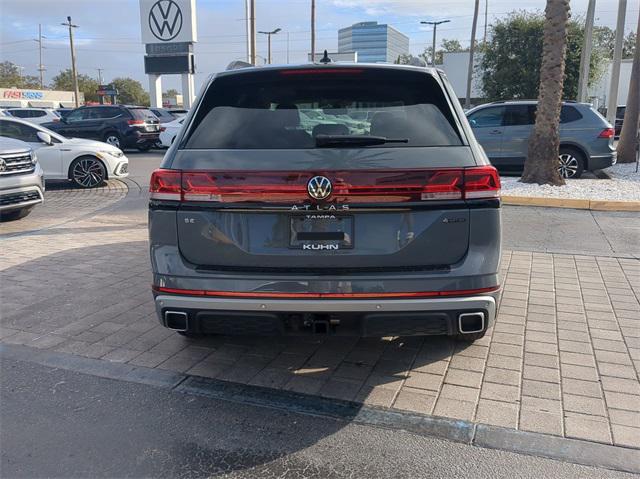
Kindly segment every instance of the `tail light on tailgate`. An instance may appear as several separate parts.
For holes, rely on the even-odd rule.
[[[300,171],[292,172],[270,171],[188,171],[159,169],[152,174],[150,189],[151,199],[190,202],[215,202],[226,203],[251,202],[296,204],[309,201],[308,181],[315,176],[323,176],[331,180],[331,194],[325,201],[329,203],[333,201],[355,204],[360,203],[387,203],[498,198],[500,193],[500,180],[496,169],[490,165],[481,167],[409,170],[358,170],[317,172]]]

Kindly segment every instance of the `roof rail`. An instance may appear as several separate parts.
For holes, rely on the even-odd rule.
[[[227,72],[229,70],[233,70],[252,67],[255,66],[250,63],[240,60],[235,60],[228,64],[226,68]]]

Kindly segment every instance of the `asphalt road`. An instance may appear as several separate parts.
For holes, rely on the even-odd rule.
[[[6,359],[1,362],[0,417],[1,477],[208,477],[212,476],[245,477],[330,478],[334,477],[373,478],[536,478],[631,478],[627,474],[460,444],[397,431],[187,395],[139,384],[122,382]]]
[[[635,212],[611,212],[553,208],[510,206],[503,206],[503,244],[505,249],[576,254],[630,256],[640,257],[640,216]],[[160,165],[164,151],[158,151],[147,153],[127,152],[130,162],[130,178],[146,189],[152,171]]]

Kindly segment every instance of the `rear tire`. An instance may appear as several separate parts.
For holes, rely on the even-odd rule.
[[[583,153],[574,148],[562,146],[559,150],[559,155],[558,159],[559,163],[558,169],[562,177],[566,179],[577,179],[581,177],[585,167],[585,159]]]
[[[5,212],[0,213],[0,220],[4,222],[5,221],[13,221],[24,218],[30,213],[34,206],[29,206],[31,207],[26,207],[21,209]]]
[[[153,145],[150,143],[143,143],[145,144],[138,145],[137,148],[140,152],[146,152],[150,150]]]
[[[462,341],[471,342],[478,340],[484,337],[486,333],[486,330],[481,332],[475,333],[463,334],[459,334],[455,335],[455,338]]]
[[[104,136],[104,142],[109,144],[118,148],[122,148],[122,140],[120,136],[117,132],[107,132]]]

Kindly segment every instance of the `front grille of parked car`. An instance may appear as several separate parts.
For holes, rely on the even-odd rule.
[[[28,202],[41,199],[40,194],[36,191],[26,191],[28,192],[13,193],[0,196],[0,206],[6,206],[25,203]]]
[[[4,164],[4,168],[0,168],[0,175],[6,175],[22,173],[29,173],[35,171],[35,164],[33,164],[31,154],[29,153],[19,153],[10,155],[4,154],[0,156]]]

